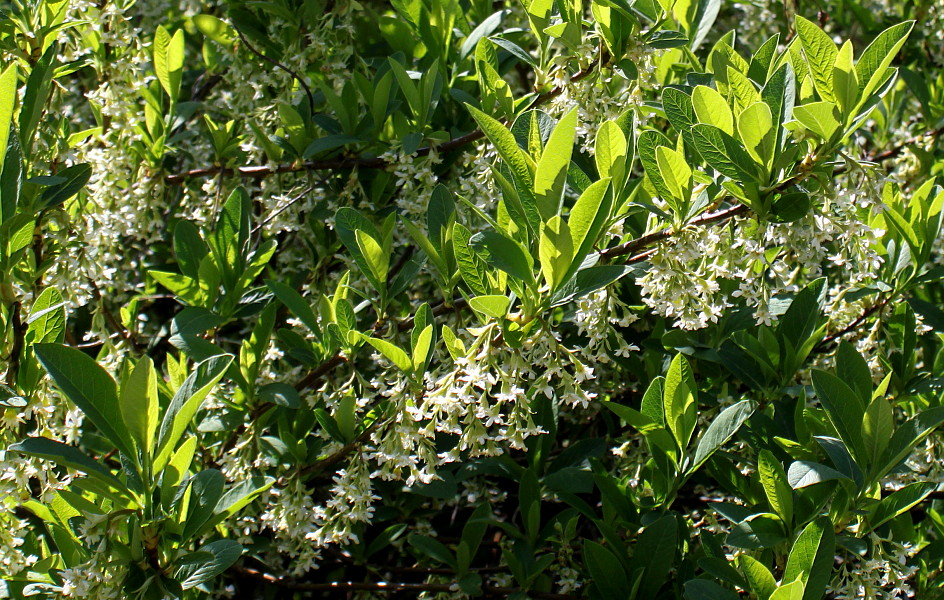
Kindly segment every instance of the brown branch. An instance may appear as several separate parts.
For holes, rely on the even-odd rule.
[[[667,228],[640,237],[629,241],[621,245],[601,251],[600,256],[604,258],[608,258],[630,254],[645,249],[654,244],[673,237],[677,232]],[[733,207],[699,217],[692,220],[688,225],[710,225],[724,222],[736,216],[750,212],[748,205],[739,204]],[[637,260],[631,259],[626,262],[638,262]]]
[[[836,342],[843,336],[853,331],[861,325],[866,319],[886,306],[890,299],[887,297],[873,305],[866,310],[849,324],[840,330],[827,336],[818,344],[814,348],[813,352],[823,352],[829,349],[832,344]]]
[[[295,79],[303,88],[307,95],[309,102],[309,110],[314,110],[315,103],[312,91],[302,77],[292,70],[283,64],[267,56],[256,49],[252,45],[240,30],[234,27],[239,38],[248,50],[263,60],[283,70]]]
[[[916,144],[924,137],[930,137],[935,138],[944,135],[944,125],[934,130],[929,131],[909,139],[886,150],[873,155],[872,154],[866,155],[866,160],[873,162],[881,162],[896,157],[907,148]]]
[[[670,238],[678,233],[671,229],[667,228],[640,237],[618,246],[600,251],[600,257],[605,258],[629,254],[646,249],[652,245]],[[699,225],[703,226],[723,223],[736,216],[752,212],[749,206],[742,204],[737,204],[729,208],[709,214],[704,214],[690,221],[688,225]],[[766,192],[768,193],[783,192],[812,174],[816,164],[804,162],[799,165],[799,171]],[[646,252],[625,262],[629,264],[640,261],[651,255],[651,252]],[[726,196],[722,195],[718,202]]]
[[[191,178],[206,177],[221,174],[225,176],[233,175],[250,179],[262,179],[274,174],[322,170],[371,169],[384,169],[391,163],[380,157],[357,157],[306,161],[280,165],[253,165],[234,168],[216,166],[191,170],[166,176],[165,181],[171,185]],[[431,151],[448,152],[459,149],[484,137],[484,132],[478,129],[438,145],[419,148],[414,155],[420,157],[428,155]],[[598,65],[603,64],[610,58],[605,54],[574,75],[570,80],[577,81],[587,77],[595,71]],[[550,101],[563,93],[564,88],[559,86],[536,97],[529,107],[531,109]],[[508,121],[504,121],[506,127],[512,124]]]
[[[300,380],[294,386],[297,391],[301,391],[311,387],[325,375],[338,366],[345,363],[349,360],[346,356],[339,354],[335,354],[315,368],[311,370]]]
[[[297,471],[296,476],[302,477],[313,476],[319,474],[343,461],[350,454],[356,450],[360,444],[367,440],[380,424],[379,420],[365,430],[352,441],[341,448],[332,454],[322,459],[303,467]],[[281,476],[277,484],[281,487],[286,484],[286,476]]]

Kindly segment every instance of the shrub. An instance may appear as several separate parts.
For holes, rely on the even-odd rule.
[[[385,597],[788,599],[942,597],[941,441],[944,323],[941,255],[944,11],[940,2],[822,2],[816,15],[794,2],[737,4],[711,0],[459,0],[208,2],[15,0],[0,19],[0,344],[3,357],[0,562],[5,597],[139,599]]]

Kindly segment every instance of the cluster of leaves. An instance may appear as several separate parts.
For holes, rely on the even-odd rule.
[[[104,66],[121,53],[91,22],[71,18],[69,0],[16,0],[0,22],[0,328],[3,481],[19,486],[4,502],[18,542],[0,541],[0,564],[30,555],[21,569],[2,572],[9,597],[75,597],[75,571],[109,571],[112,590],[130,599],[206,598],[232,585],[248,598],[321,597],[341,589],[471,596],[811,600],[903,585],[922,598],[944,597],[944,526],[935,430],[943,423],[944,291],[939,240],[944,212],[942,133],[944,78],[935,77],[931,33],[920,21],[931,5],[879,22],[863,7],[838,2],[833,32],[797,13],[760,38],[729,29],[738,13],[719,0],[467,0],[226,2],[191,17],[162,4],[132,105],[139,119],[127,132],[111,132],[111,114],[75,93],[105,87]],[[686,331],[649,308],[638,284],[684,235],[716,229],[733,242],[776,227],[814,228],[854,186],[873,186],[853,217],[872,233],[876,264],[804,263],[785,247],[764,247],[746,275],[721,277],[727,304],[704,328]],[[121,232],[133,265],[129,288],[71,273],[93,299],[78,306],[69,287],[48,284],[95,232],[79,232],[111,208],[90,181],[99,165],[73,159],[95,144],[136,165],[131,179],[166,210],[159,242],[144,249],[144,232]],[[350,523],[343,541],[320,548],[327,568],[299,573],[271,526],[273,503],[298,491],[305,507],[356,504],[342,483],[358,461],[369,461],[372,513]],[[421,408],[446,396],[474,364],[478,378],[465,388],[471,404],[500,420],[523,410],[530,432],[492,431],[472,408],[454,422],[438,422]],[[752,304],[731,293],[745,277],[766,280],[775,262],[791,273],[769,300],[773,323],[756,322]],[[272,102],[260,119],[229,111],[212,87],[234,94],[245,82],[227,78],[248,71],[266,75],[258,93]],[[385,461],[384,447],[428,444],[424,461],[446,456],[429,482]],[[353,32],[347,45],[299,67],[293,60],[298,38],[325,36],[337,21]],[[288,207],[272,208],[272,179],[312,200],[284,233],[266,227]],[[857,566],[889,556],[891,546],[908,548],[901,582],[872,582]],[[338,516],[312,509],[294,547],[315,543],[311,530]],[[577,321],[588,311],[605,324],[603,351]],[[427,185],[396,174],[406,161],[440,181]],[[611,327],[610,303],[634,312],[633,327]],[[485,174],[491,197],[469,197],[462,184]],[[588,88],[618,107],[601,112],[580,102]],[[927,130],[929,143],[913,152],[917,166],[894,162]],[[350,57],[343,77],[331,76],[333,53]],[[77,435],[65,435],[66,413],[83,417]],[[834,256],[845,257],[842,240],[825,240]],[[423,201],[419,211],[400,201],[407,192]],[[489,168],[469,174],[469,153]]]

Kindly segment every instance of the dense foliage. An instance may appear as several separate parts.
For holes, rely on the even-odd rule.
[[[173,0],[14,0],[0,9],[0,556],[1,597],[119,599],[465,597],[729,600],[944,598],[944,400],[944,190],[944,6],[940,1],[836,0],[733,3],[720,0]]]

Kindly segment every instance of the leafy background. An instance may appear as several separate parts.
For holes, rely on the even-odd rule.
[[[15,0],[0,16],[0,354],[3,358],[0,563],[6,597],[105,598],[509,597],[514,598],[937,598],[944,558],[941,512],[941,262],[944,11],[939,2],[730,3],[719,0],[462,0],[207,2]]]

